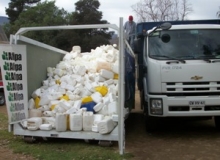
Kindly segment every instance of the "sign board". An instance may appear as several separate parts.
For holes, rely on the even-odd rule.
[[[5,44],[7,45],[0,45],[0,62],[2,74],[2,80],[3,80],[5,96],[7,108],[9,122],[10,124],[18,122],[24,119],[27,119],[28,115],[28,106],[27,85],[27,71],[26,50],[26,46],[22,45],[9,45]]]

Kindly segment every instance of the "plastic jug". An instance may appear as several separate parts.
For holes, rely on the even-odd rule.
[[[93,112],[83,112],[83,130],[86,131],[92,131],[92,127],[94,119],[94,117]]]
[[[56,131],[60,132],[68,130],[67,129],[67,114],[63,114],[57,113],[56,116],[55,125]]]
[[[83,119],[82,114],[70,114],[70,130],[73,131],[81,131],[83,126]]]

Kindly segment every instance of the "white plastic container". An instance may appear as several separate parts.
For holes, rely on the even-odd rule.
[[[27,121],[27,129],[30,130],[38,130],[40,126],[42,123],[42,118],[38,117],[31,117],[33,118],[29,118]]]
[[[103,121],[104,115],[100,114],[94,114],[94,120],[92,128],[93,133],[94,132],[99,132],[98,129],[98,125],[97,125],[102,119]]]
[[[43,116],[48,117],[55,117],[55,111],[44,111],[43,114]]]
[[[55,120],[56,122],[55,117],[42,117],[43,123],[46,124],[51,124],[53,129],[55,129]]]
[[[119,74],[119,68],[118,64],[113,64],[111,67],[111,69],[114,73]]]
[[[104,119],[104,115],[100,114],[94,114],[94,120],[93,124],[96,125],[102,120]]]
[[[70,114],[70,130],[73,131],[81,131],[83,126],[83,119],[82,114]]]
[[[36,117],[42,117],[42,111],[38,109],[29,109],[29,118]]]
[[[118,114],[117,113],[117,108],[118,104],[117,106],[118,103],[115,101],[111,102],[108,104],[108,115]]]
[[[35,107],[35,103],[33,98],[31,98],[28,102],[28,109],[34,109]]]
[[[104,115],[108,115],[109,114],[108,111],[108,105],[105,105],[96,113]]]
[[[106,118],[102,120],[98,123],[98,130],[100,134],[108,134],[109,133],[115,128],[116,124],[112,119],[108,117],[109,118]]]
[[[43,130],[47,131],[52,130],[52,125],[50,124],[41,124],[39,128],[41,129],[39,130]]]
[[[68,130],[67,129],[67,114],[62,114],[58,113],[56,114],[55,125],[56,131],[60,132]]]
[[[43,111],[41,112],[46,111],[50,111],[50,107],[48,105],[44,105],[40,107],[37,109]]]
[[[92,128],[93,133],[94,132],[98,132],[98,126],[97,125],[93,125]]]
[[[117,114],[113,114],[111,117],[114,122],[118,122],[118,115]]]
[[[100,111],[104,105],[104,104],[100,102],[98,103],[94,106],[93,110],[96,112]]]
[[[98,59],[97,62],[96,67],[97,71],[100,71],[102,69],[111,70],[111,63],[105,61],[101,59]]]
[[[65,112],[68,114],[73,114],[77,112],[79,110],[77,109],[78,108],[72,107],[70,109]]]
[[[27,120],[22,120],[20,123],[23,128],[27,129]]]
[[[100,75],[105,78],[108,79],[113,79],[114,77],[114,73],[110,71],[103,69],[100,70]]]
[[[92,127],[94,119],[94,115],[93,112],[87,111],[88,112],[83,112],[83,130],[86,131],[92,131]]]
[[[91,99],[92,98],[94,102],[99,103],[102,101],[102,97],[101,93],[97,92],[95,92],[91,95]]]

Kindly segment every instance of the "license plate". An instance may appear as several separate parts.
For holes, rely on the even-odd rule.
[[[204,107],[205,105],[205,101],[201,101],[197,100],[199,101],[189,101],[189,106],[192,107]]]

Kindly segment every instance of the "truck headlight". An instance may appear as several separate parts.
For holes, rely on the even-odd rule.
[[[163,113],[163,106],[162,99],[150,99],[150,113],[154,115],[162,115]]]

